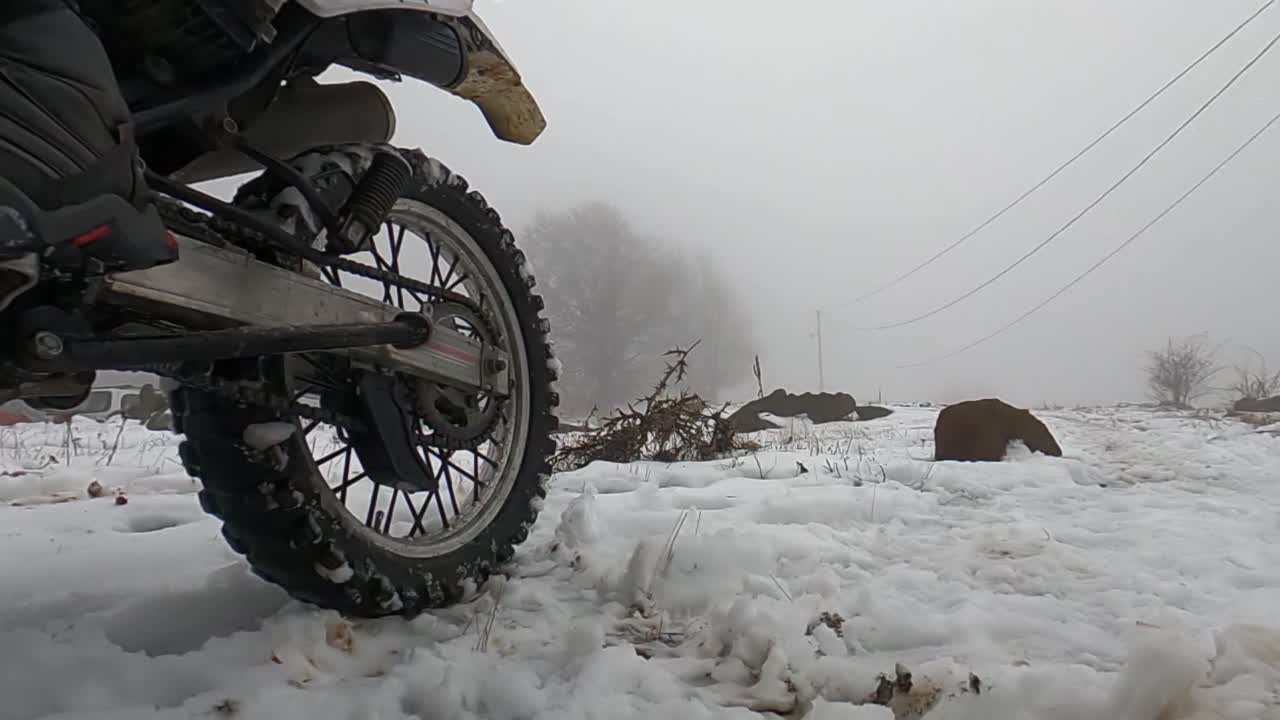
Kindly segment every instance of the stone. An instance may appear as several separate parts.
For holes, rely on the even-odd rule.
[[[887,417],[893,413],[892,409],[877,406],[859,405],[855,410],[858,421],[868,421]]]
[[[796,417],[804,414],[814,425],[849,419],[856,409],[856,400],[846,393],[826,393],[793,395],[779,388],[767,396],[750,402],[732,414],[729,419],[738,433],[748,433],[779,428],[776,425],[760,418],[761,412],[780,417]]]
[[[1267,398],[1243,398],[1235,402],[1233,407],[1234,411],[1243,412],[1265,413],[1274,412],[1280,412],[1280,395]]]
[[[947,406],[939,414],[934,428],[936,460],[995,462],[1005,459],[1009,442],[1020,440],[1032,451],[1055,457],[1063,455],[1061,449],[1049,429],[1028,410],[1015,407],[997,399],[989,398],[963,402]]]

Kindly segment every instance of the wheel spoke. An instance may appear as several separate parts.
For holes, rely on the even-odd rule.
[[[456,260],[450,264],[448,273],[441,279],[441,285],[448,287],[454,287],[448,283],[457,269],[457,263]]]
[[[375,261],[375,265],[381,270],[392,271],[391,265],[386,262],[378,251],[375,243],[371,243],[370,249]],[[383,293],[382,302],[389,304],[393,302],[391,295],[392,291],[392,284],[388,281],[383,279]]]
[[[405,289],[406,293],[411,296],[418,305],[419,313],[424,308],[428,306],[429,302],[423,299],[421,295],[412,289]]]
[[[400,496],[401,492],[399,488],[393,488],[393,494],[386,515],[384,526],[381,531],[384,534],[390,534],[397,500]]]
[[[407,227],[401,226],[392,241],[393,255],[398,258],[400,250],[403,246],[405,235],[407,231]],[[394,227],[389,222],[387,227]]]
[[[400,275],[400,251],[403,246],[404,236],[406,228],[401,227],[396,240],[392,242],[391,246],[392,254],[391,267],[393,272]],[[404,292],[402,287],[397,286],[396,289],[399,307],[405,309]]]
[[[342,482],[340,486],[341,498],[344,503],[346,499],[347,491],[351,484],[351,463],[353,455],[353,448],[349,445],[345,446],[344,460],[342,474]]]
[[[374,482],[370,504],[366,518],[365,524],[368,526],[373,527],[379,492],[382,486],[381,483]]]
[[[483,484],[483,482],[479,477],[479,472],[478,468],[479,458],[472,452],[472,461],[476,469],[473,473],[462,468],[454,462],[452,458],[431,448],[431,454],[448,468],[458,473],[464,478],[474,484]]]
[[[499,391],[468,396],[463,400],[478,413],[493,412],[494,429],[502,434],[487,437],[485,450],[452,450],[430,445],[429,438],[441,439],[447,429],[432,430],[422,417],[414,417],[414,444],[434,483],[434,490],[416,490],[392,482],[393,478],[372,478],[359,462],[364,446],[358,453],[347,428],[335,425],[333,435],[318,432],[321,420],[301,419],[302,435],[311,442],[315,467],[330,479],[325,485],[370,531],[403,541],[426,542],[438,534],[455,532],[467,524],[499,482],[507,454],[505,438],[511,434],[498,427],[510,425],[513,414],[506,392]],[[404,224],[396,220],[386,222],[367,247],[370,265],[387,274],[399,274],[406,268],[425,276],[424,254],[431,264],[428,284],[472,297],[479,309],[437,314],[437,321],[467,337],[505,347],[501,322],[491,329],[491,312],[500,319],[511,312],[488,270],[471,263],[472,252],[446,229]],[[356,367],[342,354],[307,353],[291,355],[286,367],[292,401],[313,404],[319,395],[325,408],[354,392]],[[403,310],[418,311],[434,303],[435,299],[401,287],[390,277],[356,278],[351,289]],[[353,486],[367,480],[371,485],[366,506],[347,497]],[[324,267],[324,278],[341,288],[341,272]],[[358,442],[376,442],[379,438],[357,435]],[[333,450],[329,438],[336,436],[341,445]],[[412,393],[415,382],[402,379]],[[424,248],[406,254],[410,245]],[[522,379],[513,377],[516,389]]]
[[[452,461],[452,459],[445,460],[452,469],[474,484],[483,484],[483,482],[479,477],[479,472],[478,468],[479,462],[478,457],[472,452],[472,462],[476,469],[473,471],[468,471],[460,467]]]
[[[459,508],[455,492],[453,478],[449,468],[451,464],[444,464],[442,469],[447,481],[447,485],[450,498],[450,504],[455,515],[461,515],[461,511]]]
[[[428,239],[428,251],[431,255],[432,261],[431,275],[430,284],[443,286],[444,280],[439,268],[440,259],[441,255],[438,247]]]
[[[330,462],[346,452],[350,452],[351,449],[348,445],[347,447],[341,448],[325,456],[321,459],[315,461],[317,467],[322,466]]]
[[[469,279],[468,276],[460,274],[458,278],[453,282],[446,286],[446,290],[452,291],[458,286],[465,282]]]
[[[450,527],[446,513],[442,495],[437,488],[437,490],[433,492],[439,512],[442,525],[445,530],[448,530]]]
[[[367,473],[361,472],[345,480],[339,486],[330,489],[341,493],[341,499],[345,502],[347,490],[355,484],[367,478]]]
[[[442,274],[440,284],[443,286],[449,286],[449,282],[457,268],[459,263],[456,255],[449,264],[449,266],[447,274]],[[426,239],[429,245],[436,249],[436,257],[443,257],[445,254],[438,249],[438,245],[429,235]]]
[[[304,437],[308,435],[322,422],[318,419],[316,419],[307,424],[303,429],[302,433]]]
[[[427,531],[423,523],[423,519],[430,504],[429,496],[420,510],[416,508],[410,496],[406,495],[405,498],[410,510],[411,517],[413,518],[413,523],[408,536],[411,539],[414,535],[415,531],[420,530],[425,535]]]

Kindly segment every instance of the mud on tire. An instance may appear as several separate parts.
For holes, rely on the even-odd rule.
[[[501,505],[487,525],[454,550],[433,557],[406,551],[404,546],[371,538],[360,520],[342,508],[315,466],[302,431],[297,432],[273,458],[251,450],[242,442],[246,428],[255,423],[281,421],[299,425],[296,418],[282,417],[262,408],[242,406],[218,396],[190,388],[177,388],[170,397],[177,431],[187,435],[180,454],[189,473],[202,481],[201,506],[223,521],[223,534],[230,547],[245,556],[255,572],[300,600],[360,618],[413,613],[458,602],[468,585],[480,586],[499,565],[509,561],[537,518],[550,470],[547,460],[555,447],[550,435],[558,423],[552,412],[559,401],[552,388],[556,366],[547,336],[549,324],[539,316],[543,308],[523,255],[495,211],[460,177],[418,151],[406,152],[414,167],[414,179],[402,198],[422,203],[444,214],[468,234],[497,275],[519,323],[527,365],[528,421],[519,469],[506,497],[490,500]],[[237,193],[237,203],[252,204],[251,197],[276,190],[264,176]],[[317,167],[304,156],[294,162],[298,168]]]

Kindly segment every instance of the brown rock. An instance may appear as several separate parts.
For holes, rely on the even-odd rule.
[[[999,461],[1005,458],[1009,441],[1022,440],[1030,450],[1057,457],[1063,455],[1060,447],[1047,427],[1027,410],[1015,407],[995,398],[962,402],[948,406],[941,411],[935,425],[935,460]]]

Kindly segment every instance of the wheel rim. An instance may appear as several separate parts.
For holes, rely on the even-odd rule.
[[[521,467],[530,426],[529,369],[522,328],[512,298],[488,255],[469,233],[442,212],[417,200],[400,199],[368,249],[352,257],[407,276],[419,276],[418,267],[430,267],[430,276],[422,279],[472,299],[484,310],[485,324],[446,312],[458,331],[485,335],[510,356],[510,384],[488,440],[474,450],[447,451],[419,441],[415,451],[424,461],[428,472],[438,479],[439,491],[411,492],[378,484],[364,476],[358,453],[342,432],[324,423],[298,421],[300,448],[321,503],[331,512],[346,515],[352,528],[372,542],[407,556],[434,557],[454,551],[477,538],[491,525],[509,497]],[[334,368],[333,356],[301,355],[286,364],[286,381],[290,395],[302,403],[315,404],[321,391],[342,391],[342,378],[323,373]],[[327,281],[409,310],[419,310],[427,299],[410,291],[388,288],[379,281],[326,272]]]

